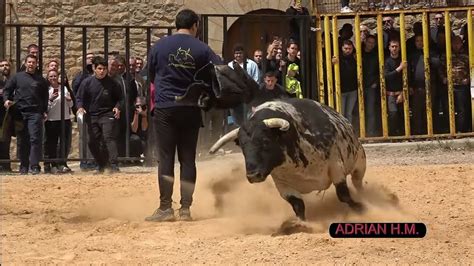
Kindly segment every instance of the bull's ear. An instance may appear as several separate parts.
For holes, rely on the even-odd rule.
[[[234,140],[235,144],[235,145],[240,146],[240,143],[238,138],[237,138]]]

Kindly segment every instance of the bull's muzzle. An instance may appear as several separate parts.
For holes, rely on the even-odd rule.
[[[260,172],[254,171],[256,172],[247,172],[247,178],[250,183],[256,183],[263,182],[265,180],[265,176],[263,176]]]

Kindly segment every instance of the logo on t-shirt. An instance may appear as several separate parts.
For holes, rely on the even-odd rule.
[[[195,69],[195,61],[191,54],[191,50],[189,49],[185,50],[180,47],[177,51],[176,54],[170,54],[169,57],[169,65],[171,65],[178,68],[190,68]]]

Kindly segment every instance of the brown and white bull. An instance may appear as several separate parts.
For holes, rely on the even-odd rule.
[[[364,209],[362,204],[353,200],[350,194],[346,181],[346,176],[351,175],[353,185],[357,190],[362,190],[362,182],[366,169],[366,158],[364,150],[349,122],[341,115],[331,108],[309,99],[285,99],[265,103],[258,106],[252,116],[240,127],[230,132],[217,141],[209,152],[213,153],[230,141],[235,141],[241,148],[245,157],[246,175],[250,183],[263,182],[270,174],[281,196],[290,203],[297,217],[305,221],[305,205],[302,199],[302,194],[329,189],[331,183],[335,185],[337,195],[340,201],[347,203],[353,210],[360,211]]]

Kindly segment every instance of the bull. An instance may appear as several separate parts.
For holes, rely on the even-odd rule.
[[[366,169],[366,156],[364,150],[348,120],[331,108],[309,99],[283,99],[259,104],[249,119],[240,127],[226,134],[215,143],[210,150],[211,155],[228,142],[235,141],[241,148],[245,159],[246,175],[250,183],[264,182],[270,174],[282,198],[289,202],[298,218],[305,221],[305,205],[301,195],[316,191],[326,190],[334,183],[338,199],[346,203],[354,210],[360,212],[364,210],[364,206],[359,202],[354,201],[349,192],[346,178],[350,174],[353,185],[358,190],[363,189],[362,182]]]

